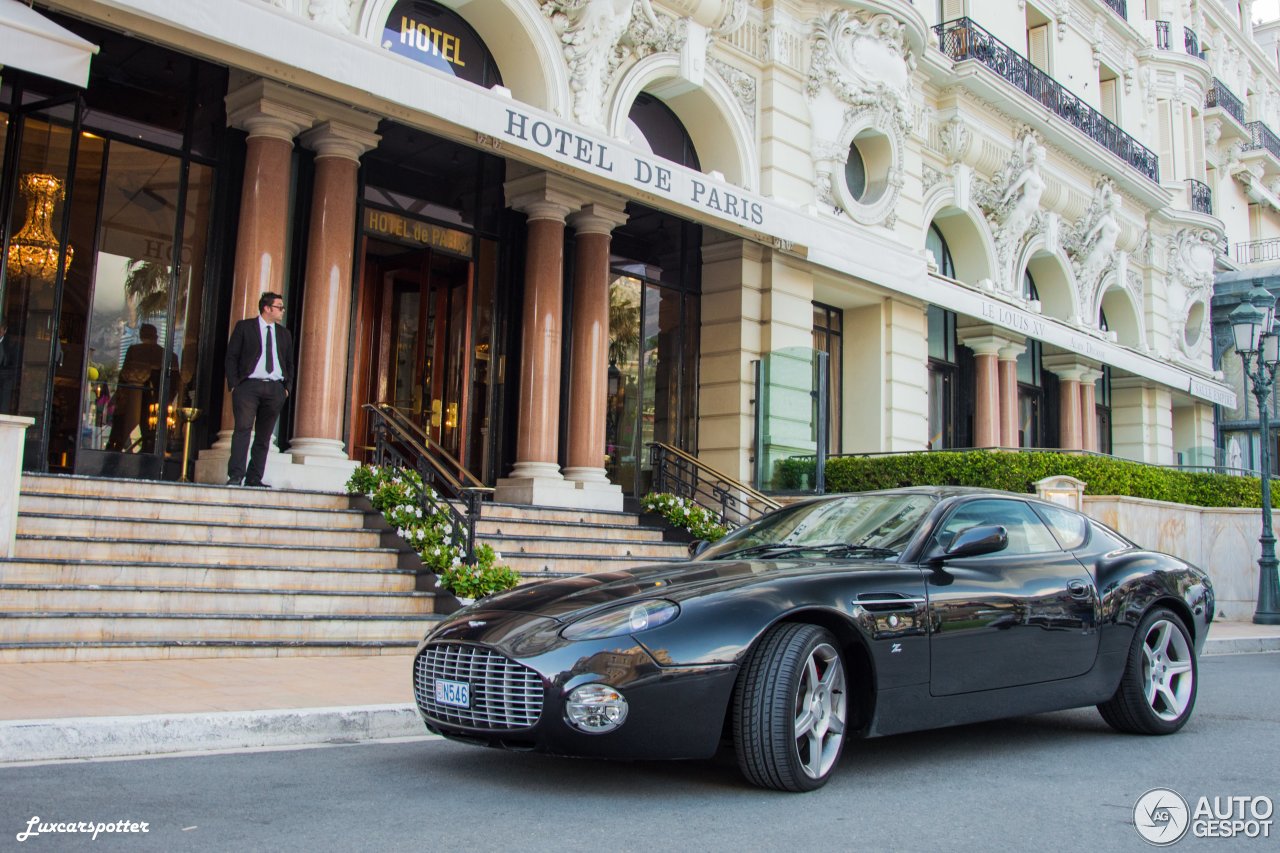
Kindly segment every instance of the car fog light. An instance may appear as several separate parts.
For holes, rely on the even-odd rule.
[[[573,727],[588,733],[604,733],[616,729],[625,721],[628,710],[628,703],[619,691],[605,684],[587,684],[574,689],[569,695],[566,702],[566,714],[568,721]]]

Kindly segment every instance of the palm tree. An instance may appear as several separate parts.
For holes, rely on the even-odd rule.
[[[169,287],[172,276],[172,268],[167,264],[152,260],[140,259],[132,259],[127,262],[124,290],[127,304],[133,305],[137,317],[146,317],[158,314],[163,316],[168,310]]]

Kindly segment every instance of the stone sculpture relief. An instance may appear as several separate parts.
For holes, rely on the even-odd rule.
[[[1111,180],[1104,177],[1097,182],[1091,204],[1065,243],[1075,273],[1082,317],[1092,319],[1097,301],[1099,285],[1105,272],[1111,268],[1116,259],[1115,251],[1121,229],[1119,219],[1121,200]]]
[[[753,130],[755,126],[757,95],[757,83],[755,77],[719,59],[711,58],[708,63],[715,72],[727,85]]]
[[[630,0],[543,0],[541,7],[559,33],[570,74],[570,88],[573,93],[575,117],[585,125],[603,127],[603,111],[606,89],[615,63],[614,53],[631,22],[634,2]]]
[[[1025,238],[1039,217],[1039,204],[1047,184],[1040,170],[1046,158],[1046,149],[1040,144],[1038,134],[1029,128],[1024,128],[1010,160],[995,176],[991,184],[980,182],[975,198],[993,227],[998,266],[998,286],[1007,291],[1014,291],[1012,265]]]
[[[309,18],[317,23],[345,32],[350,30],[355,8],[361,0],[307,0],[306,11]]]

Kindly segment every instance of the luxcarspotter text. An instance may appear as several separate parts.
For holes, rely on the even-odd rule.
[[[56,822],[42,823],[40,816],[33,816],[27,823],[27,830],[16,834],[16,840],[22,842],[31,837],[43,834],[66,833],[92,833],[92,839],[96,840],[100,833],[149,833],[149,823],[123,820],[110,823],[102,822]]]

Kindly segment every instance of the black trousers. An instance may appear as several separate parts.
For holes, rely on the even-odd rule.
[[[283,382],[265,380],[245,379],[232,390],[234,428],[227,471],[228,480],[253,485],[261,485],[273,432],[287,396]],[[246,459],[251,433],[253,437],[252,448],[246,470]]]

